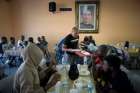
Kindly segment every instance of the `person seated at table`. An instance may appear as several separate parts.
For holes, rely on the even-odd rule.
[[[95,64],[97,65],[100,64],[98,65],[102,64],[103,61],[106,56],[109,55],[109,49],[107,45],[100,45],[97,50],[95,55],[96,59],[95,60]]]
[[[40,48],[41,48],[41,42],[42,42],[40,37],[37,37],[37,41],[36,45]]]
[[[102,72],[101,69],[103,62],[104,58],[108,55],[109,55],[109,50],[107,45],[100,45],[96,51],[97,52],[93,53],[93,62],[92,60],[91,65],[90,63],[88,67],[93,76],[93,78],[94,76],[96,81],[97,78],[98,76],[99,78],[102,73],[100,72]]]
[[[16,42],[14,37],[10,37],[10,41],[8,45],[8,48],[11,49],[16,48]]]
[[[24,44],[24,48],[27,47],[28,43],[28,41],[26,41],[22,44]]]
[[[4,53],[3,46],[6,42],[5,39],[6,37],[3,36],[1,39],[0,46],[0,54],[2,55]]]
[[[34,41],[33,37],[29,37],[28,40],[28,42],[33,43],[34,43]]]
[[[87,50],[88,49],[89,41],[88,37],[86,36],[85,36],[83,41],[80,43],[81,47],[83,50]]]
[[[3,41],[2,47],[3,51],[9,50],[8,49],[8,42],[7,37],[3,37],[2,40],[3,38],[2,42]]]
[[[110,55],[106,57],[105,58],[102,66],[102,70],[105,72],[102,74],[102,77],[100,81],[96,83],[97,91],[99,91],[99,93],[135,93],[135,92],[132,85],[125,72],[121,71],[120,67],[121,63],[121,61],[119,57],[115,55]]]
[[[63,58],[65,59],[65,62],[70,62],[68,63],[73,64],[76,60],[78,56],[73,52],[71,51],[74,49],[78,49],[78,47],[79,35],[78,28],[77,27],[73,27],[71,33],[69,34],[65,37],[63,45],[62,50],[66,52]]]
[[[127,49],[128,49],[130,45],[129,41],[125,41],[124,48]]]
[[[92,36],[87,37],[89,38],[89,43],[92,43],[95,47],[96,45],[95,41]]]
[[[50,87],[54,86],[57,82],[59,77],[58,74],[54,74],[50,79],[52,80],[50,81],[43,87],[40,85],[40,81],[38,68],[41,61],[43,57],[44,56],[42,51],[34,44],[33,43],[29,43],[25,49],[24,50],[22,56],[23,54],[23,59],[24,61],[18,69],[14,77],[14,93],[46,93],[46,92]]]
[[[50,56],[51,58],[50,53],[48,49],[48,43],[45,37],[46,36],[42,36],[40,42],[40,47],[42,51],[43,49],[43,52],[47,60],[50,60]]]
[[[95,41],[92,37],[93,36],[88,36],[89,42],[88,49],[89,53],[90,51],[91,53],[96,51],[97,49],[97,47]]]
[[[19,49],[20,48],[24,48],[25,47],[24,44],[25,40],[25,36],[23,35],[22,34],[20,41],[19,39],[17,44],[19,45],[17,45]]]
[[[2,38],[1,36],[0,49],[0,80],[4,78],[6,76],[4,72],[4,69],[3,64],[5,60],[4,61],[3,56],[4,52],[3,45],[7,44],[7,41],[5,36],[3,36]]]
[[[42,35],[41,40],[41,44],[45,47],[49,46],[48,45],[48,43],[44,35],[43,37]]]
[[[10,41],[8,45],[8,49],[11,50],[12,49],[16,49],[16,42],[14,37],[10,37]],[[16,59],[16,56],[10,55],[9,57],[8,55],[9,62],[8,63],[10,67],[16,66],[16,61],[15,63]]]

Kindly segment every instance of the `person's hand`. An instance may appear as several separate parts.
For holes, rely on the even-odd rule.
[[[59,80],[60,82],[60,74],[56,73],[52,76],[52,79],[50,83],[53,87]]]
[[[60,81],[61,76],[60,75],[60,74],[56,72],[56,73],[52,75],[45,88],[46,88],[46,90],[50,89],[52,87],[59,81]]]

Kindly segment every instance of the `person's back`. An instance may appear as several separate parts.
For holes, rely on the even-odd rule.
[[[115,76],[115,77],[112,78],[110,84],[111,82],[112,88],[112,89],[117,91],[119,93],[135,93],[132,85],[131,84],[131,83],[126,74],[126,73],[120,70]]]
[[[27,47],[25,49],[23,53],[24,64],[23,62],[22,64],[19,68],[14,77],[14,92],[17,93],[45,93],[44,89],[40,86],[40,82],[37,68],[38,68],[39,65],[41,60],[42,60],[43,56],[43,53],[42,52],[35,44],[29,43]]]
[[[105,73],[110,73],[105,76],[107,77],[105,81],[107,82],[110,89],[108,90],[109,92],[110,93],[110,91],[116,91],[112,93],[135,93],[135,92],[132,85],[131,84],[130,79],[129,81],[128,77],[125,72],[121,71],[120,67],[121,63],[121,59],[116,55],[110,55],[106,57],[105,58],[102,68],[103,69]]]

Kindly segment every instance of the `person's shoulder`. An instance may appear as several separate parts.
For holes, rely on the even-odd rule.
[[[66,39],[70,39],[72,36],[72,34],[68,34],[65,38]]]
[[[72,37],[72,34],[68,34],[67,37]]]

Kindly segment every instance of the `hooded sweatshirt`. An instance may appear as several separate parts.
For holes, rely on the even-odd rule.
[[[40,63],[43,57],[43,53],[42,52],[35,44],[31,43],[29,43],[29,44],[24,50],[22,54],[24,62],[21,65],[15,75],[14,80],[14,91],[17,93],[45,93],[44,89],[40,86],[40,82],[39,77],[38,70],[37,70]]]

